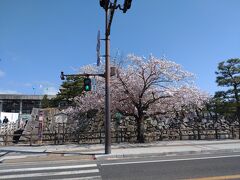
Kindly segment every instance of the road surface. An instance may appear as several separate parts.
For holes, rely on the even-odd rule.
[[[238,179],[240,179],[240,152],[236,152],[232,153],[206,154],[193,155],[177,156],[156,157],[123,159],[101,160],[86,160],[82,161],[80,160],[53,161],[10,163],[0,163],[0,179],[17,179],[32,180],[47,179],[82,180],[80,179],[89,180],[132,180],[168,180],[181,179],[204,180]]]

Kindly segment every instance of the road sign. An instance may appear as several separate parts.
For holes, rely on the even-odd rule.
[[[100,30],[98,30],[97,39],[97,45],[96,49],[97,53],[97,66],[100,66],[101,61],[100,56]]]

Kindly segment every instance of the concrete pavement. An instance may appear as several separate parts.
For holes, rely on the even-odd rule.
[[[120,143],[122,144],[112,144],[112,153],[108,155],[104,154],[104,144],[86,145],[77,145],[73,144],[63,145],[52,145],[30,146],[25,145],[5,146],[0,146],[0,162],[4,162],[10,160],[12,161],[21,159],[43,157],[54,157],[56,160],[60,158],[66,157],[70,158],[72,155],[72,158],[81,157],[88,157],[94,159],[109,159],[118,158],[137,157],[158,156],[179,155],[199,153],[229,152],[240,152],[240,140],[198,140],[189,140],[185,141],[161,141],[152,143],[138,144]]]

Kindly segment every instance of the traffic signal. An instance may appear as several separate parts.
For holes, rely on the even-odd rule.
[[[64,72],[61,72],[60,78],[62,79],[60,80],[65,80],[64,76]]]
[[[109,1],[110,0],[100,0],[100,6],[104,8],[106,11],[108,9]]]
[[[124,3],[123,13],[126,13],[127,10],[131,8],[131,6],[132,0],[125,0]]]
[[[84,91],[91,91],[91,79],[89,78],[84,78]]]

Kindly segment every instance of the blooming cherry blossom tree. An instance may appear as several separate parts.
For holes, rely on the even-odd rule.
[[[186,71],[178,64],[167,60],[157,58],[151,55],[147,58],[132,55],[127,56],[127,62],[124,66],[118,67],[117,76],[111,78],[111,100],[112,108],[111,110],[112,114],[118,112],[125,116],[129,116],[133,117],[137,127],[137,138],[138,142],[143,143],[144,141],[144,122],[147,117],[159,115],[170,112],[173,108],[178,109],[182,108],[184,103],[185,106],[195,105],[200,107],[203,101],[201,93],[196,89],[192,88],[193,82],[193,74]],[[84,96],[75,98],[79,108],[86,111],[90,109],[104,109],[104,79],[99,77],[97,80],[97,91],[93,92],[86,92]],[[85,70],[96,71],[88,66]]]

